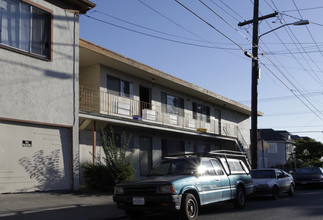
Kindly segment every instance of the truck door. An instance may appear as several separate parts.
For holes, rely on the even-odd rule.
[[[222,177],[218,175],[217,174],[210,160],[204,160],[206,161],[202,161],[202,166],[205,170],[202,176],[199,177],[201,183],[203,203],[204,204],[212,203],[220,201],[224,200],[223,199],[223,193],[224,181],[222,181]]]
[[[222,167],[218,161],[214,159],[212,159],[211,162],[214,168],[219,181],[219,186],[221,186],[222,192],[222,200],[227,200],[231,199],[231,185],[230,180],[226,174],[225,173]]]

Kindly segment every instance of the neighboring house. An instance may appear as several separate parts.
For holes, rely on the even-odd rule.
[[[80,44],[80,98],[79,102],[80,106],[79,120],[80,124],[80,158],[81,162],[101,160],[104,156],[101,146],[99,132],[100,128],[108,129],[110,125],[114,127],[115,133],[120,135],[123,131],[132,134],[133,139],[131,145],[138,148],[135,152],[134,157],[137,177],[147,175],[151,168],[163,157],[182,153],[205,152],[213,150],[244,150],[249,152],[250,136],[250,108],[234,101],[143,64],[81,39]]]
[[[290,161],[295,148],[295,141],[291,138],[291,134],[286,131],[276,131],[272,129],[258,129],[258,168],[279,167],[283,168],[286,163]]]
[[[1,78],[0,95],[0,193],[34,191],[78,189],[79,185],[79,171],[78,110],[79,106],[78,102],[79,88],[78,82],[79,70],[79,14],[84,13],[95,6],[91,1],[82,0],[0,0],[0,74]]]

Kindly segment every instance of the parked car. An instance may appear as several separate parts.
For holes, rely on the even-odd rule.
[[[320,167],[303,167],[305,168],[300,168],[295,171],[294,178],[297,187],[298,186],[303,186],[314,185],[323,186],[323,169]]]
[[[282,193],[287,193],[291,196],[293,196],[295,192],[295,184],[292,176],[288,173],[280,169],[270,168],[266,168],[268,169],[259,169],[253,170],[251,171],[251,175],[253,180],[254,190],[255,195],[271,195],[274,200],[278,199],[279,194]]]
[[[192,220],[197,219],[200,205],[201,206],[222,201],[232,200],[237,208],[244,208],[247,196],[253,192],[253,187],[250,172],[250,167],[244,155],[235,153],[212,152],[205,156],[186,155],[182,157],[169,158],[161,162],[151,171],[150,175],[144,178],[133,181],[121,183],[116,185],[113,198],[116,203],[118,208],[123,209],[129,217],[140,216],[147,210],[161,210],[174,211],[180,214],[181,218]]]

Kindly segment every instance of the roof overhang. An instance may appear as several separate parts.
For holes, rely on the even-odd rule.
[[[70,10],[72,11],[76,10],[80,12],[82,14],[84,14],[89,10],[95,7],[96,5],[96,4],[88,0],[47,0],[45,1],[49,2],[66,10]]]
[[[236,111],[249,116],[251,115],[251,108],[242,104],[222,96],[198,86],[163,72],[141,63],[94,44],[90,42],[80,39],[80,63],[79,61],[80,68],[87,66],[98,64],[110,67],[115,69],[144,79],[153,83],[161,85],[184,93],[202,100],[204,100],[215,105]],[[258,116],[262,116],[264,114],[262,112],[258,112]]]

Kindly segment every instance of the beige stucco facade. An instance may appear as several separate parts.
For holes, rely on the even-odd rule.
[[[0,131],[1,135],[0,142],[0,192],[12,192],[61,189],[79,189],[79,180],[78,119],[78,110],[79,46],[79,11],[85,12],[95,5],[89,1],[53,1],[33,0],[31,1],[20,1],[20,3],[43,10],[51,15],[50,28],[50,57],[45,58],[0,43],[0,75],[1,79],[0,94],[0,103],[2,103],[0,110]],[[37,166],[36,158],[43,160],[42,166],[49,166],[51,162],[50,157],[54,152],[58,161],[54,167],[46,173],[39,179],[30,174],[34,171],[20,163],[24,159]],[[59,172],[65,173],[57,186],[47,186],[42,188],[42,181]]]

